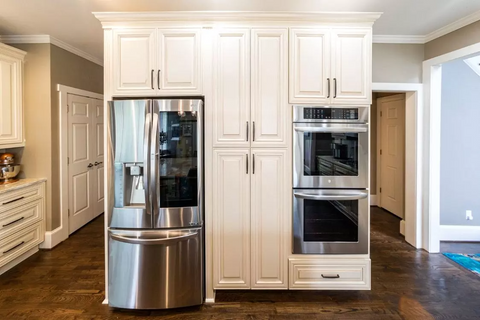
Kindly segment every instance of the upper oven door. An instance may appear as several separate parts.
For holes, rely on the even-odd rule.
[[[368,124],[298,123],[293,123],[294,139],[294,188],[368,188]]]

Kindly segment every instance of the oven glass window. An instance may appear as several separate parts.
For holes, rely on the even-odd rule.
[[[306,132],[304,135],[304,176],[358,176],[358,133],[318,133]]]
[[[335,201],[326,201],[310,200],[304,199],[304,241],[309,242],[358,242],[358,222],[359,200]]]

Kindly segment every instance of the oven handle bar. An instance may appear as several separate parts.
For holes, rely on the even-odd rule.
[[[295,127],[294,130],[300,132],[309,132],[328,133],[366,133],[368,129],[365,127]]]
[[[294,196],[298,198],[309,200],[316,200],[320,201],[327,200],[334,200],[332,201],[339,200],[358,200],[362,199],[367,198],[368,194],[367,193],[349,194],[341,194],[337,195],[329,194],[319,195],[300,193],[294,193]]]

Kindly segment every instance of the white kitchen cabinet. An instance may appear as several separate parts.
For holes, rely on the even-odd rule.
[[[289,83],[290,103],[315,103],[321,105],[329,104],[331,95],[330,90],[332,79],[330,79],[330,29],[326,28],[324,29],[290,29],[290,79]]]
[[[214,63],[214,77],[213,118],[213,132],[214,136],[213,147],[249,147],[250,143],[249,139],[250,101],[250,45],[249,36],[250,30],[246,29],[221,29],[215,34]]]
[[[113,95],[126,96],[146,96],[193,95],[201,93],[200,82],[201,73],[200,56],[200,29],[160,29],[156,28],[138,29],[113,30]]]
[[[158,29],[160,52],[160,61],[157,73],[157,87],[158,91],[165,94],[170,93],[183,92],[200,93],[200,29]]]
[[[221,149],[213,151],[213,196],[215,200],[213,204],[213,213],[212,217],[213,223],[213,288],[218,289],[250,289],[250,283],[250,174],[249,149]]]
[[[353,28],[290,29],[290,103],[310,103],[320,105],[332,105],[371,104],[371,83],[372,79],[371,62],[371,51],[372,41],[371,28]]]
[[[290,182],[288,169],[289,163],[286,149],[252,149],[251,199],[251,261],[252,289],[288,289],[288,259],[287,255],[291,241],[289,226],[289,220],[291,209],[289,205]]]
[[[154,81],[154,76],[156,68],[156,43],[155,39],[156,31],[156,28],[140,29],[114,30],[113,37],[113,95],[151,95],[155,93],[156,89]]]
[[[352,28],[348,29],[333,29],[332,36],[332,77],[334,80],[332,101],[336,104],[371,104],[371,67],[371,49],[372,43],[371,28]]]
[[[26,53],[22,51],[4,44],[0,43],[0,149],[24,146],[23,108],[23,67],[24,57]]]
[[[287,147],[290,125],[288,98],[288,31],[285,27],[284,29],[252,29],[251,53],[251,147]]]

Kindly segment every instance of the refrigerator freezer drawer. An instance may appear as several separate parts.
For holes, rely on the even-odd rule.
[[[204,299],[203,294],[203,228],[193,228],[191,229],[163,230],[144,230],[140,231],[124,230],[109,230],[109,305],[113,307],[131,309],[164,309],[182,307],[202,304]]]

